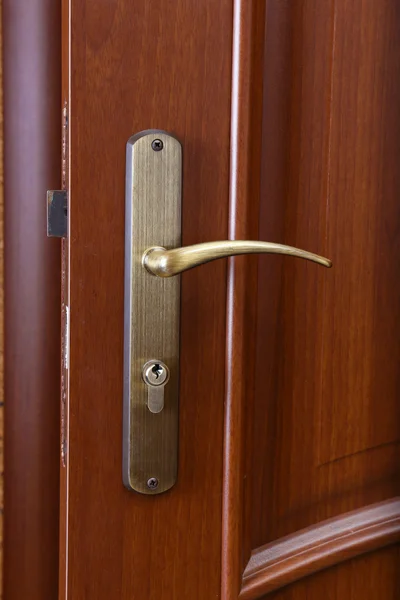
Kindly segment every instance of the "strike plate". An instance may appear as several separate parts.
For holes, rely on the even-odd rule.
[[[182,162],[181,145],[177,139],[165,132],[156,130],[146,130],[128,139],[126,158],[125,282],[124,337],[124,413],[123,436],[123,482],[128,489],[152,495],[166,491],[174,485],[177,477],[178,451],[179,337],[180,303],[180,277],[159,278],[147,272],[142,263],[143,254],[149,247],[158,246],[172,248],[181,246],[181,184]],[[144,381],[143,368],[153,361],[159,362],[169,370],[168,377],[162,390],[153,389]],[[155,370],[147,381],[155,381],[159,373]],[[164,396],[152,396],[153,392]]]

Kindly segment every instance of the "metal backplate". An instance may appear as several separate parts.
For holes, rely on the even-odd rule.
[[[178,443],[179,341],[180,277],[159,278],[148,273],[142,265],[143,252],[151,246],[176,247],[181,246],[181,176],[182,168],[181,145],[177,139],[163,131],[148,130],[131,137],[127,143],[126,166],[125,282],[124,343],[124,420],[123,443],[123,482],[128,489],[152,495],[166,491],[174,485],[177,475]],[[148,389],[142,378],[143,365],[152,360],[159,360],[167,365],[170,375],[164,390],[164,409],[156,413],[150,411],[147,405]]]

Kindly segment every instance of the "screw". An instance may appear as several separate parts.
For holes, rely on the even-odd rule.
[[[163,143],[160,139],[156,139],[154,140],[153,140],[151,145],[153,150],[157,152],[162,150],[163,148]]]
[[[147,487],[152,490],[154,490],[158,487],[159,483],[158,479],[154,477],[152,477],[148,479],[147,483]]]

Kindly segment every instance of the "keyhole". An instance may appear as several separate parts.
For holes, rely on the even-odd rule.
[[[159,378],[163,370],[163,369],[159,364],[155,364],[152,369],[152,371],[156,378],[157,379]]]

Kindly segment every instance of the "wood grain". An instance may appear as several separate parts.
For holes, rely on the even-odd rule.
[[[390,600],[397,600],[400,596],[399,568],[400,556],[400,547],[396,545],[346,562],[303,579],[276,592],[263,596],[263,600],[307,600],[311,598],[331,600],[361,600],[375,600],[379,599]]]
[[[331,272],[287,259],[259,258],[256,390],[253,416],[252,469],[248,473],[248,493],[252,498],[252,548],[257,547],[333,516],[399,495],[400,476],[399,444],[400,439],[399,392],[400,323],[397,318],[400,295],[398,268],[400,120],[397,108],[400,102],[400,66],[399,5],[391,0],[372,2],[337,0],[323,2],[311,0],[291,3],[268,2],[265,45],[263,147],[260,216],[260,239],[271,239],[322,253],[334,260]]]
[[[256,548],[290,533],[337,515],[399,494],[398,358],[400,353],[397,317],[400,287],[393,279],[397,264],[398,211],[397,201],[400,184],[396,165],[400,155],[398,130],[400,122],[395,108],[400,100],[398,44],[396,4],[389,0],[380,4],[334,0],[323,3],[309,0],[295,3],[267,2],[264,45],[252,23],[257,3],[236,4],[239,32],[233,43],[240,59],[234,67],[233,107],[232,132],[239,122],[240,136],[232,138],[232,235],[254,235],[255,198],[260,197],[258,238],[291,244],[324,254],[334,259],[333,276],[312,266],[276,257],[260,258],[257,283],[252,279],[253,267],[247,261],[242,273],[239,260],[231,264],[228,282],[228,333],[223,526],[223,598],[235,598],[241,560],[246,560],[249,548]],[[254,315],[251,291],[258,288],[257,321]],[[255,158],[259,146],[259,130],[262,134],[261,164]],[[256,321],[257,343],[255,362],[252,335]],[[252,394],[253,360],[255,364],[255,402]],[[261,88],[263,95],[262,116],[257,111]],[[262,54],[260,77],[255,45]],[[324,563],[322,548],[313,548],[319,560]],[[245,110],[251,105],[253,122]]]
[[[125,143],[132,134],[148,128],[161,128],[175,134],[183,145],[183,245],[227,238],[228,215],[230,98],[231,81],[232,1],[213,2],[149,0],[117,0],[100,4],[92,0],[72,0],[71,26],[70,141],[70,191],[71,213],[70,244],[70,357],[67,536],[68,561],[62,563],[66,579],[62,593],[71,599],[145,598],[149,600],[187,598],[204,600],[220,594],[222,459],[226,285],[226,263],[221,260],[182,275],[179,477],[176,486],[167,493],[151,498],[127,491],[122,484],[122,381]]]
[[[320,568],[398,539],[398,516],[373,520],[368,505],[397,497],[400,492],[398,386],[400,278],[396,277],[400,143],[398,110],[400,95],[398,6],[395,1],[338,0],[254,1],[127,1],[65,0],[64,94],[70,106],[70,176],[71,223],[65,297],[71,311],[67,467],[62,469],[61,597],[66,600],[119,598],[237,600],[246,563],[244,594],[263,594],[268,585],[288,584],[298,563],[296,577],[304,576],[310,563],[315,572],[307,579],[272,594],[276,597],[295,597],[295,590],[312,600],[328,597],[352,600],[364,596],[366,580],[390,599],[398,590],[394,566],[398,551],[387,550],[318,572]],[[203,266],[182,276],[180,427],[179,483],[169,492],[151,499],[124,491],[121,480],[124,217],[124,160],[126,140],[134,133],[152,127],[170,130],[183,144],[183,244],[240,237],[287,243],[332,257],[335,266],[331,272],[284,257],[242,258]],[[343,513],[360,510],[354,536]],[[344,535],[330,538],[332,523],[318,525],[331,517]]]
[[[257,257],[241,257],[229,260],[227,288],[226,365],[226,389],[224,423],[224,455],[223,480],[221,597],[227,600],[236,599],[240,589],[242,571],[252,549],[243,545],[243,530],[247,525],[250,515],[243,510],[244,500],[243,472],[251,457],[245,445],[245,431],[252,421],[246,420],[246,411],[251,410],[255,359],[256,321],[256,310],[255,297],[247,292],[257,287]],[[235,0],[234,7],[232,64],[231,142],[230,171],[229,239],[257,239],[258,214],[257,205],[252,199],[259,197],[259,181],[251,175],[258,171],[261,146],[261,130],[259,126],[262,113],[262,63],[263,49],[262,40],[264,17],[264,3]]]
[[[5,199],[4,240],[5,245],[4,310],[5,333],[4,342],[5,427],[4,450],[4,597],[8,600],[39,600],[56,598],[58,589],[59,428],[60,369],[60,241],[46,238],[46,220],[45,197],[46,189],[60,189],[60,87],[60,5],[52,0],[3,0],[3,15],[4,144],[6,149],[4,160],[4,195]]]
[[[244,600],[255,600],[265,594],[331,566],[393,543],[400,540],[400,499],[396,498],[334,518],[254,550],[243,575],[243,581],[239,599]]]

